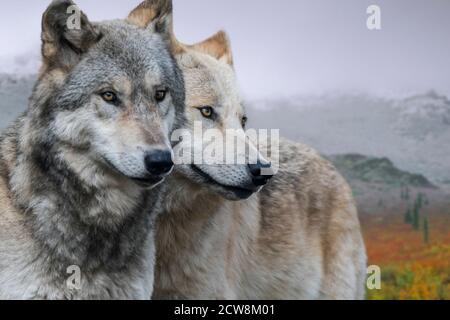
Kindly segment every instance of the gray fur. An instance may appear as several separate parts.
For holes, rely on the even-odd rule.
[[[154,221],[160,205],[159,196],[164,187],[159,184],[152,189],[144,188],[130,178],[140,178],[142,149],[168,147],[169,134],[182,123],[184,118],[184,87],[181,73],[175,63],[163,35],[124,21],[115,21],[91,25],[83,14],[82,32],[74,33],[59,27],[65,10],[72,1],[55,1],[44,15],[43,45],[44,67],[30,99],[29,110],[0,137],[0,299],[146,299],[151,296],[153,285],[154,242],[153,237]],[[99,100],[97,90],[104,84],[109,84],[120,79],[129,82],[131,91],[122,106],[113,106]],[[81,290],[74,290],[65,285],[69,275],[66,268],[74,265],[81,267],[82,283]],[[154,100],[149,83],[166,86],[169,90],[167,101],[157,104]],[[141,142],[110,132],[129,131],[132,126],[136,137],[143,137]],[[122,152],[114,152],[119,137]],[[55,37],[64,37],[63,41],[55,42]]]

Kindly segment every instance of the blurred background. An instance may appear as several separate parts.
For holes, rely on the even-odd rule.
[[[254,127],[281,129],[281,134],[293,140],[311,145],[331,160],[346,177],[352,186],[358,205],[371,264],[381,266],[383,274],[382,289],[367,292],[370,299],[450,299],[450,132],[450,42],[447,37],[450,30],[450,0],[287,0],[271,1],[245,0],[174,0],[175,34],[184,43],[200,42],[222,28],[229,33],[233,47],[236,71],[243,96],[247,102],[249,117]],[[18,2],[3,2],[0,11],[0,35],[3,41],[0,51],[0,129],[4,129],[17,115],[24,111],[40,64],[40,17],[50,1],[25,0]],[[94,21],[125,17],[141,0],[77,0],[77,4]],[[374,3],[381,8],[381,30],[370,31],[367,27],[367,8]]]

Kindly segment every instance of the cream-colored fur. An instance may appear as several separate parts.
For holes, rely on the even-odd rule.
[[[355,204],[349,186],[333,166],[315,151],[304,145],[282,140],[280,144],[280,170],[264,189],[247,200],[236,202],[226,200],[206,183],[199,183],[187,169],[176,172],[168,181],[169,185],[165,202],[165,213],[159,216],[156,239],[157,255],[154,295],[155,299],[363,299],[365,292],[366,256]],[[187,111],[190,126],[195,121],[202,121],[205,126],[223,130],[235,128],[245,114],[237,88],[232,64],[231,51],[226,35],[222,32],[200,44],[182,47],[176,57],[184,73],[187,99]],[[202,117],[197,108],[203,106],[213,106],[220,115],[219,120],[213,122]]]
[[[162,299],[362,299],[364,295],[366,264],[365,251],[356,210],[350,188],[329,162],[323,159],[313,150],[306,146],[281,140],[280,170],[266,188],[249,199],[239,202],[228,201],[208,191],[206,186],[198,186],[179,178],[170,179],[170,198],[166,199],[166,213],[160,216],[157,228],[157,257],[154,298]]]

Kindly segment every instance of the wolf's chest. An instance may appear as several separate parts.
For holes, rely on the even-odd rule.
[[[83,273],[82,269],[75,266],[68,266],[66,274],[62,275],[58,274],[48,273],[41,271],[39,265],[23,261],[21,263],[7,267],[2,266],[2,271],[0,275],[0,299],[29,300],[68,300],[110,300],[108,299],[119,300],[135,299],[144,300],[149,299],[152,293],[153,285],[153,268],[146,266],[138,269],[125,272],[116,272],[112,273],[104,272],[91,272]]]

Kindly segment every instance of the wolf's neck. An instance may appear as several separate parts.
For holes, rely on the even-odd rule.
[[[197,213],[208,211],[213,211],[220,207],[224,203],[226,202],[225,199],[213,193],[205,186],[193,182],[177,174],[175,174],[167,179],[167,186],[164,198],[164,210],[167,215],[174,216],[187,215],[192,218]]]
[[[174,248],[181,247],[201,237],[202,231],[209,228],[208,226],[217,216],[221,214],[221,209],[232,204],[211,192],[206,188],[191,182],[185,178],[174,175],[167,180],[167,188],[165,188],[164,200],[162,204],[163,208],[163,212],[158,218],[156,242],[160,252],[165,253]]]
[[[64,270],[71,265],[77,265],[86,270],[91,270],[107,264],[112,271],[133,266],[133,261],[138,260],[141,255],[152,228],[154,217],[150,211],[156,204],[156,197],[151,197],[141,189],[110,177],[81,153],[77,155],[75,150],[68,150],[52,144],[39,143],[27,149],[17,144],[17,158],[10,174],[10,185],[17,206],[24,213],[29,230],[41,249],[40,253],[52,268],[60,268]],[[87,183],[89,174],[93,183]],[[158,194],[158,190],[152,190],[152,194]]]

